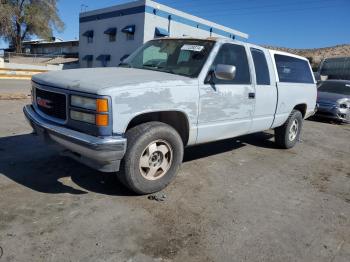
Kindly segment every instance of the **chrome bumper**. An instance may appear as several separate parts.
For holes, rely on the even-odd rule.
[[[325,118],[332,119],[339,121],[345,122],[346,123],[350,123],[350,109],[343,109],[336,107],[329,107],[319,106],[318,109],[317,113],[316,111],[316,116]]]
[[[57,125],[51,123],[43,118],[37,113],[35,111],[31,105],[27,105],[23,109],[25,116],[35,132],[46,140],[48,139],[53,141],[60,145],[64,149],[63,154],[68,156],[86,165],[103,172],[114,172],[119,170],[120,162],[126,151],[126,147],[127,143],[126,139],[120,136],[106,137],[97,137],[89,135],[76,131]]]

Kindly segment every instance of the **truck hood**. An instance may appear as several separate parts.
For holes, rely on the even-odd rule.
[[[164,86],[175,85],[186,85],[184,84],[194,81],[191,78],[167,73],[156,71],[128,68],[100,68],[78,69],[58,71],[53,71],[33,76],[32,79],[35,83],[49,86],[90,93],[99,93],[101,90],[109,88],[115,88],[127,86],[133,86],[136,88],[143,88],[148,84],[153,83]]]

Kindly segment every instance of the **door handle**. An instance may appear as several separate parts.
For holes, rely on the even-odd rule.
[[[255,99],[255,93],[249,93],[248,96],[249,99]]]

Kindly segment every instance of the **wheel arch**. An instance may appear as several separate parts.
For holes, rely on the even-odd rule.
[[[307,104],[305,103],[299,103],[301,104],[297,104],[293,109],[293,110],[297,110],[301,112],[303,117],[304,118],[305,118],[307,110]]]
[[[167,111],[161,111],[143,112],[136,115],[129,121],[125,129],[125,133],[131,128],[144,123],[156,121],[164,123],[169,125],[173,127],[179,134],[185,146],[187,145],[189,140],[190,126],[189,119],[186,113],[182,111],[176,110],[171,110]]]

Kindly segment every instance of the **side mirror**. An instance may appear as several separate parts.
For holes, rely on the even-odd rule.
[[[216,78],[220,80],[227,80],[227,81],[235,79],[236,75],[236,67],[232,65],[230,65],[218,64],[215,68],[214,73]]]

